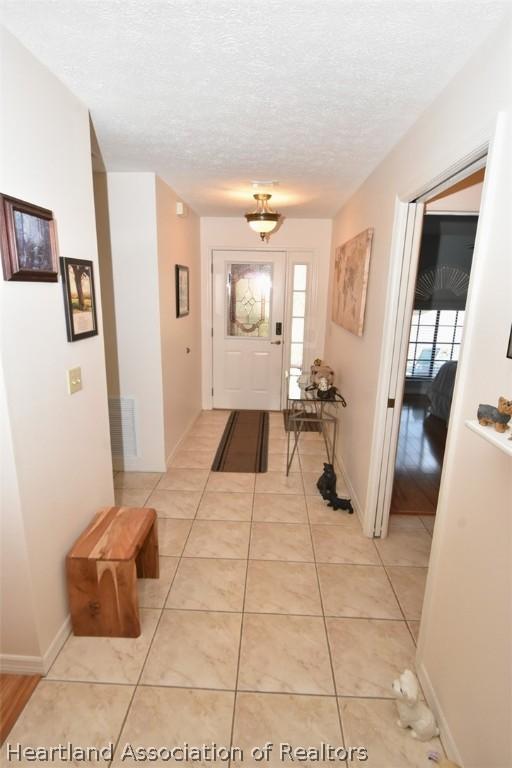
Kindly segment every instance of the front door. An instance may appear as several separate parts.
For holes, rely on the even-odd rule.
[[[214,250],[213,255],[213,404],[214,408],[281,410],[286,253],[278,251],[226,251]]]

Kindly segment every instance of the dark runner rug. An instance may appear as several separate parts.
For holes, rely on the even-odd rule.
[[[212,471],[223,472],[237,472],[260,473],[267,471],[269,422],[268,412],[262,411],[236,410],[231,413],[216,453],[212,467]]]
[[[303,414],[304,419],[301,423],[301,431],[321,432],[320,426],[322,426],[317,422],[313,422],[308,423],[307,418],[308,414]],[[288,416],[291,411],[285,410],[283,411],[284,425],[285,431],[293,431],[293,425],[290,425]],[[314,417],[315,413],[310,416]]]

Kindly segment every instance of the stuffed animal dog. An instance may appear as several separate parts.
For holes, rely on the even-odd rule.
[[[393,694],[396,700],[399,717],[397,721],[398,726],[402,728],[411,728],[412,737],[426,742],[439,734],[433,714],[426,704],[419,700],[419,685],[416,676],[412,671],[407,669],[402,674],[392,685]]]
[[[498,432],[502,433],[509,429],[508,424],[512,415],[512,400],[508,400],[504,397],[500,397],[497,408],[488,404],[480,404],[477,413],[479,424],[484,426],[493,425]]]
[[[337,509],[342,509],[347,510],[349,514],[353,514],[353,509],[350,499],[343,499],[338,497],[336,491],[336,474],[332,464],[324,463],[324,471],[317,482],[317,487],[323,499],[328,501],[328,506]]]

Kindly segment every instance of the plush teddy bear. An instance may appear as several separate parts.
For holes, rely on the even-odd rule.
[[[334,372],[332,368],[326,364],[320,359],[316,359],[310,369],[311,373],[310,382],[318,388],[320,385],[328,387],[332,386],[334,379]]]
[[[502,396],[499,399],[497,408],[487,404],[480,404],[477,413],[477,417],[480,425],[484,426],[493,425],[498,432],[503,433],[509,428],[508,425],[512,415],[512,401]]]

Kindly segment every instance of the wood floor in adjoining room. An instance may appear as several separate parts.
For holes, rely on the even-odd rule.
[[[29,700],[41,677],[40,675],[26,675],[0,674],[0,744],[3,744],[12,728]]]
[[[393,491],[391,505],[391,514],[400,514],[432,516],[436,513],[447,431],[445,422],[438,418],[428,414],[428,400],[420,395],[406,395],[402,407]],[[432,522],[427,520],[427,525],[431,526]]]
[[[282,414],[270,413],[269,472],[260,474],[210,472],[211,462],[228,416],[227,412],[202,412],[165,473],[116,473],[114,480],[117,504],[154,506],[158,514],[161,573],[159,580],[138,580],[142,631],[138,639],[69,637],[11,733],[12,740],[40,746],[62,743],[116,745],[113,767],[135,763],[131,758],[121,761],[122,747],[212,744],[243,748],[245,763],[253,764],[250,750],[267,742],[317,747],[322,743],[368,748],[370,768],[423,768],[428,750],[443,751],[438,738],[423,744],[398,727],[390,683],[407,667],[414,667],[415,647],[432,538],[418,517],[394,516],[386,540],[364,538],[357,516],[328,508],[318,495],[315,483],[323,469],[324,445],[318,433],[301,434],[299,452],[289,476],[285,476],[286,440]],[[282,765],[275,751],[269,764]],[[347,493],[342,477],[337,492]]]

